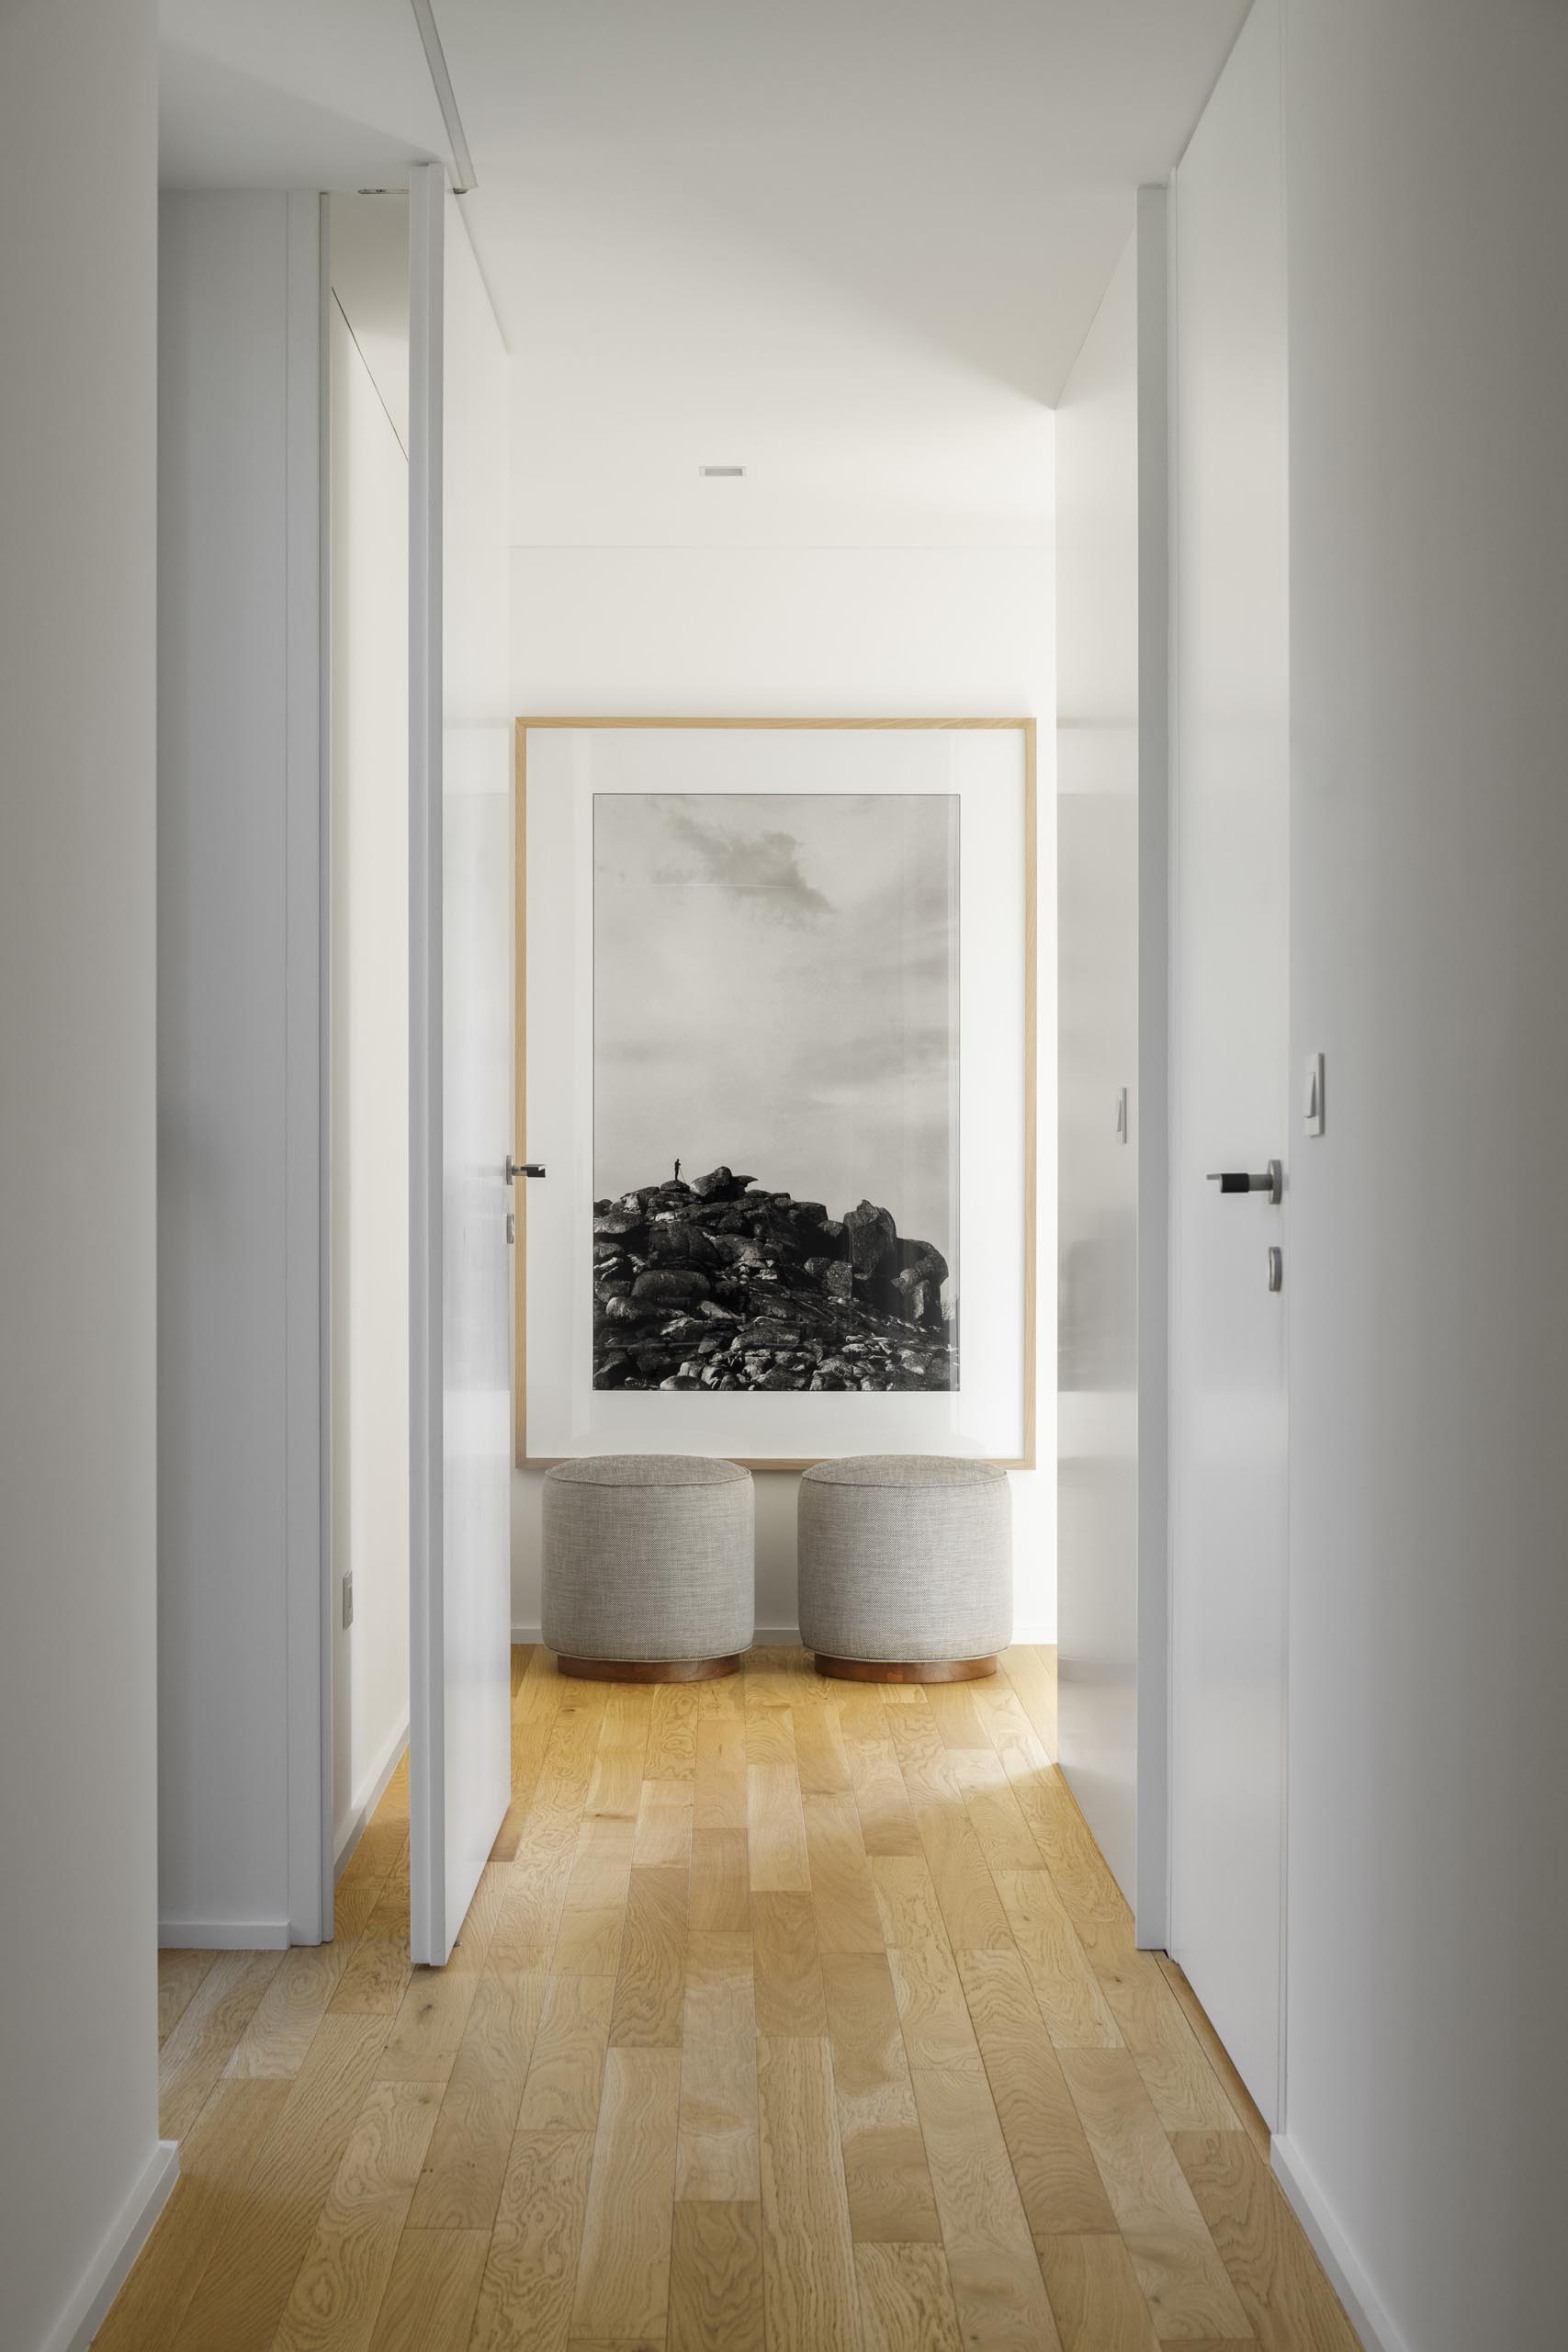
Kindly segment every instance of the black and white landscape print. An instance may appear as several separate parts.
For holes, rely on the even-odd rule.
[[[920,1391],[957,1388],[958,801],[956,795],[737,793],[614,794],[594,797],[594,1114],[593,1367],[599,1389]]]

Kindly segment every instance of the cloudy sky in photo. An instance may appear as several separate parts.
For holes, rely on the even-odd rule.
[[[956,795],[596,795],[594,802],[594,1188],[602,1197],[667,1178],[678,1155],[688,1176],[722,1162],[840,1216],[864,1196],[892,1210],[900,1233],[935,1243],[955,1272],[959,803]]]

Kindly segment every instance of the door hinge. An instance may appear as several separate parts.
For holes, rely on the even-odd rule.
[[[342,1624],[344,1631],[353,1625],[354,1615],[353,1574],[349,1571],[342,1577]]]

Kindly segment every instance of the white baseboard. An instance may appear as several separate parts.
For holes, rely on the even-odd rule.
[[[1299,2218],[1367,2352],[1410,2352],[1408,2342],[1390,2318],[1372,2288],[1364,2267],[1319,2185],[1287,2134],[1278,2134],[1271,2140],[1271,2166],[1287,2199]]]
[[[86,2352],[175,2185],[179,2170],[178,2144],[173,2141],[157,2141],[129,2198],[120,2209],[66,2307],[39,2347],[39,2352]]]
[[[337,1884],[409,1744],[409,1724],[406,1717],[395,1729],[355,1798],[351,1815],[335,1845],[333,1883]]]
[[[797,1646],[801,1643],[798,1625],[758,1627],[754,1634],[754,1645],[768,1646]],[[1014,1629],[1013,1645],[1055,1645],[1056,1639],[1056,1627],[1021,1625]],[[542,1630],[537,1624],[514,1623],[510,1631],[513,1645],[539,1645],[542,1642]]]
[[[288,1949],[291,1941],[290,1923],[287,1917],[278,1919],[217,1920],[195,1918],[168,1918],[158,1921],[159,1949],[187,1949],[222,1951],[265,1951]]]
[[[783,1646],[798,1645],[800,1638],[798,1627],[793,1625],[782,1627],[756,1628],[753,1638],[754,1645]],[[541,1645],[543,1630],[537,1625],[513,1624],[511,1639],[513,1645]]]

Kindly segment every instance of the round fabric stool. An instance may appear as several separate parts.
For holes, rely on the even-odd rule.
[[[542,1633],[563,1674],[636,1681],[697,1681],[735,1672],[754,1634],[753,1486],[750,1473],[725,1460],[673,1455],[601,1455],[558,1464],[544,1479]]]
[[[805,1471],[798,1492],[799,1614],[802,1642],[815,1652],[818,1672],[852,1680],[929,1682],[978,1679],[997,1671],[997,1654],[1011,1641],[1011,1500],[1004,1470],[983,1461],[927,1455],[883,1455],[824,1461]]]

